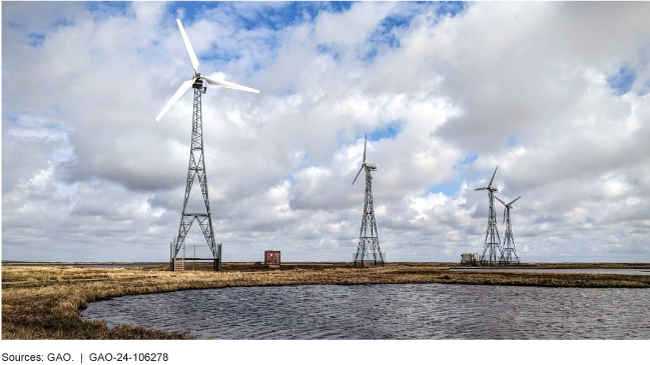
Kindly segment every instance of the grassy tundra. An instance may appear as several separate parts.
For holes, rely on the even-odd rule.
[[[125,295],[142,294],[182,290],[242,286],[261,286],[327,284],[349,285],[368,284],[444,283],[455,284],[544,286],[563,287],[621,287],[650,288],[650,276],[585,274],[513,273],[479,272],[449,272],[450,268],[459,267],[455,264],[421,263],[394,263],[381,268],[355,269],[346,264],[284,264],[282,270],[269,270],[261,266],[250,263],[224,263],[222,272],[211,272],[207,264],[194,266],[183,272],[169,272],[166,267],[128,269],[114,268],[75,268],[70,266],[2,265],[2,339],[182,339],[191,337],[182,334],[162,332],[122,325],[110,328],[102,321],[83,321],[79,312],[90,302]],[[518,266],[524,268],[631,268],[650,269],[650,264],[525,264]]]

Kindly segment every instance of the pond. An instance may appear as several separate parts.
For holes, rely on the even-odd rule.
[[[552,269],[518,268],[453,268],[449,271],[461,271],[484,272],[513,272],[536,273],[577,274],[609,274],[632,275],[650,275],[650,269],[613,269],[593,268],[571,269],[560,269],[556,268]]]
[[[235,287],[119,297],[112,300],[91,303],[83,313],[84,319],[105,320],[109,326],[124,324],[189,334],[202,339],[521,339],[650,339],[650,312],[646,309],[650,301],[650,289],[614,288],[565,288],[432,284],[383,284],[379,285],[323,285],[256,287]]]
[[[110,262],[106,263],[97,262],[91,263],[81,263],[73,262],[69,263],[61,262],[3,262],[2,266],[27,267],[43,266],[46,267],[63,267],[86,268],[119,268],[132,269],[153,267],[162,266],[168,266],[170,262],[159,262],[119,263],[114,263]]]

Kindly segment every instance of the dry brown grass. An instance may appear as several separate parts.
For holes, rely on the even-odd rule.
[[[627,287],[650,288],[650,276],[574,274],[469,272],[451,272],[447,270],[458,265],[441,263],[416,263],[390,264],[385,267],[365,269],[350,268],[348,264],[288,263],[280,270],[270,270],[252,263],[226,263],[222,272],[215,273],[208,270],[209,265],[197,265],[184,272],[168,272],[165,267],[138,269],[107,269],[33,266],[27,267],[2,265],[2,283],[13,281],[26,281],[22,284],[2,285],[2,339],[181,339],[189,336],[126,326],[108,328],[104,322],[81,320],[80,311],[90,302],[125,295],[237,286],[259,286],[325,284],[351,285],[366,284],[442,283],[459,284],[588,287]],[[102,279],[99,281],[73,281],[80,279]],[[650,264],[642,267],[650,269]]]

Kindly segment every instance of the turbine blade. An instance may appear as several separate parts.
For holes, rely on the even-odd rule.
[[[363,166],[361,166],[361,167],[355,178],[352,183],[353,186],[359,176],[362,170],[363,170]]]
[[[489,184],[488,183],[488,188],[491,187],[492,183],[497,171],[498,167],[499,166],[497,166],[493,174]]]
[[[366,159],[366,147],[367,133],[364,137],[364,150],[363,159],[363,163],[365,163]]]
[[[521,196],[517,198],[516,199],[509,203],[507,204],[510,205],[511,205],[516,201],[521,198]]]
[[[200,77],[202,77],[211,85],[223,87],[228,88],[254,93],[259,93],[260,91],[259,90],[240,85],[230,82],[223,80],[216,79],[208,76],[203,75]]]
[[[192,85],[195,81],[195,79],[190,79],[192,80],[185,81],[173,95],[161,111],[156,118],[156,121],[160,121],[160,120],[166,113],[180,98],[187,90],[191,88]]]
[[[190,61],[195,72],[196,73],[198,73],[199,62],[192,47],[183,27],[181,23],[180,19],[176,19],[186,51],[187,51]]]
[[[498,200],[500,202],[505,206],[506,206],[506,203],[502,200],[496,196],[493,197]]]
[[[503,224],[505,224],[506,218],[506,212],[507,208],[504,208],[504,217]]]
[[[476,188],[475,191],[483,190],[487,190],[487,188],[485,187],[481,187],[483,188]]]

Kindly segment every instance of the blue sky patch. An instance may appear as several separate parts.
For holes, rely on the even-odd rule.
[[[280,89],[275,94],[281,97],[285,97],[297,94],[298,90],[296,86],[297,85],[292,84]]]
[[[255,3],[256,7],[247,8],[245,12],[239,9],[246,2],[203,2],[181,1],[169,3],[168,11],[172,17],[176,18],[179,9],[183,9],[183,20],[189,25],[203,18],[205,13],[217,9],[235,18],[239,27],[248,30],[259,28],[265,28],[276,30],[307,20],[311,21],[322,11],[327,11],[333,13],[338,13],[346,11],[352,6],[353,2],[324,2],[298,1],[281,3],[279,7],[277,2],[265,7],[263,2]]]
[[[479,157],[477,153],[473,152],[467,152],[459,162],[453,167],[456,172],[456,177],[451,180],[446,180],[437,184],[433,185],[430,189],[426,191],[424,195],[431,193],[442,193],[450,197],[455,195],[459,190],[463,182],[462,177],[465,174],[461,173],[466,169],[466,165],[470,165],[474,163]]]
[[[400,14],[387,16],[381,23],[376,30],[370,37],[374,43],[382,43],[386,44],[392,48],[395,48],[401,46],[399,40],[394,33],[395,28],[408,28],[416,13],[416,11],[408,14]]]
[[[54,26],[59,27],[70,27],[75,25],[77,24],[73,21],[69,19],[64,18],[60,18],[56,20],[55,20],[53,24]]]
[[[95,22],[99,22],[106,21],[108,18],[113,17],[121,16],[126,17],[129,15],[128,10],[131,6],[131,2],[121,1],[90,1],[85,3],[85,7],[88,11],[92,13]],[[131,18],[135,18],[135,14],[131,14]],[[67,24],[59,24],[64,26]]]
[[[8,21],[6,25],[10,28],[19,30],[25,28],[24,26],[13,21]]]
[[[317,46],[317,50],[318,54],[325,55],[330,55],[333,59],[337,61],[341,61],[341,56],[339,50],[336,49],[336,47],[331,46],[324,44],[318,44]]]
[[[331,2],[327,2],[324,4],[328,4],[328,9],[336,13],[341,13],[346,11],[350,9],[354,2],[348,1],[333,1]]]
[[[456,194],[460,188],[462,181],[458,178],[451,181],[444,181],[433,186],[424,194],[425,196],[431,193],[435,194],[437,193],[441,193],[445,195],[450,197]]]
[[[507,142],[508,146],[513,147],[515,147],[516,146],[518,141],[517,140],[516,136],[512,135],[509,138],[508,136]]]
[[[389,48],[397,48],[401,46],[400,40],[395,33],[396,28],[407,28],[410,26],[411,22],[415,15],[415,11],[408,14],[401,14],[388,16],[384,19],[373,33],[368,37],[367,41],[373,45],[374,47],[367,52],[362,59],[366,62],[373,62],[378,54],[377,46],[385,46]]]
[[[467,6],[467,2],[453,1],[444,1],[438,3],[439,7],[437,13],[439,15],[455,17],[455,16],[464,11]]]
[[[203,52],[197,56],[200,62],[203,62],[213,64],[216,69],[223,69],[225,65],[226,65],[232,61],[239,59],[242,55],[234,53],[230,50],[220,49],[218,45],[214,44],[210,47],[208,52]]]
[[[34,33],[31,34],[29,34],[30,44],[29,42],[30,46],[35,47],[35,48],[40,46],[44,43],[45,39],[45,35]]]
[[[71,152],[65,151],[58,151],[53,154],[48,160],[50,162],[57,164],[67,161],[71,160],[74,156]]]
[[[231,4],[228,2],[215,2],[207,3],[203,2],[181,1],[179,2],[172,2],[168,3],[168,11],[174,20],[179,17],[178,10],[182,9],[183,14],[181,18],[182,23],[183,22],[188,24],[184,26],[188,26],[203,16],[204,12],[205,12],[220,6],[227,6],[224,4]],[[208,4],[213,6],[207,7]]]
[[[373,141],[377,141],[383,139],[394,139],[398,134],[402,132],[404,124],[407,124],[403,121],[397,120],[389,123],[385,127],[378,129],[373,130],[372,132],[368,134],[368,140]]]
[[[626,65],[619,68],[618,74],[607,76],[606,80],[610,87],[616,91],[617,95],[621,96],[625,94],[630,91],[632,85],[636,77],[636,73],[633,69]]]
[[[637,92],[639,96],[643,96],[650,92],[650,80],[647,80],[643,85],[639,91]]]
[[[466,153],[462,160],[456,165],[454,166],[457,167],[461,165],[466,165],[474,163],[478,158],[478,154],[477,154],[474,152],[470,152]]]
[[[376,58],[378,54],[378,52],[377,48],[373,48],[369,50],[368,51],[362,58],[362,60],[368,64],[372,63]]]
[[[436,6],[436,14],[441,17],[453,17],[464,11],[467,5],[463,2],[439,2],[435,3],[429,2],[416,2],[415,6],[409,7],[404,11],[402,11],[397,14],[387,16],[373,33],[369,36],[368,41],[372,44],[378,46],[384,45],[390,48],[397,48],[401,46],[399,37],[395,34],[395,30],[401,28],[407,29],[416,15],[423,13],[430,6]],[[364,54],[363,61],[370,63],[373,62],[379,53],[376,47]]]

